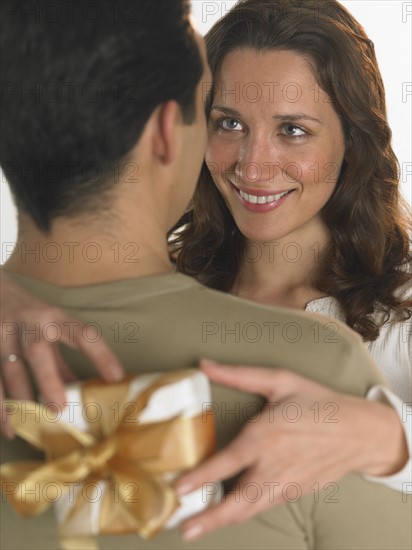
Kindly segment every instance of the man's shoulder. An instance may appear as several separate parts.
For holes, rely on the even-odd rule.
[[[155,314],[161,310],[164,315],[172,314],[193,320],[202,319],[206,322],[236,323],[240,330],[259,333],[264,329],[270,332],[279,329],[284,338],[292,340],[304,332],[313,334],[313,340],[336,343],[338,338],[340,342],[352,344],[361,338],[343,323],[320,314],[282,307],[260,304],[206,287],[191,277],[178,273],[131,278],[77,287],[63,287],[50,284],[30,277],[9,272],[7,274],[26,289],[45,301],[73,311],[98,308],[100,310],[123,309],[141,311],[148,308]]]
[[[179,274],[170,274],[117,281],[84,287],[59,287],[16,276],[15,280],[44,300],[69,310],[73,317],[99,326],[103,336],[132,371],[138,358],[141,365],[154,364],[158,370],[168,370],[196,364],[201,357],[208,357],[221,362],[286,368],[342,391],[364,395],[371,385],[382,382],[376,369],[359,336],[337,320],[286,308],[265,306],[209,289],[189,277]]]

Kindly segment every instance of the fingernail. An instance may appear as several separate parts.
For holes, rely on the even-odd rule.
[[[52,394],[49,400],[45,402],[44,406],[48,409],[48,413],[57,416],[61,413],[61,411],[65,409],[67,405],[66,396],[64,393],[63,395],[57,394]]]
[[[182,536],[184,540],[189,541],[193,540],[199,537],[200,537],[203,532],[203,528],[201,524],[196,524],[187,529],[187,530],[183,531]]]
[[[1,422],[0,431],[3,435],[5,438],[10,440],[14,438],[15,434],[11,424],[11,422],[10,418],[7,418],[7,406],[3,403],[0,410],[1,412]]]
[[[2,428],[2,430],[3,434],[6,439],[10,440],[14,439],[15,435],[13,430],[9,424],[7,423],[6,422]]]
[[[180,484],[176,484],[175,489],[176,492],[178,496],[182,496],[194,490],[193,484],[188,482],[184,482]]]
[[[116,365],[112,365],[110,369],[112,377],[114,381],[120,381],[124,378],[124,374],[123,370],[120,366]]]
[[[65,392],[61,393],[56,392],[49,395],[47,399],[44,400],[44,406],[46,407],[57,414],[61,409],[65,408],[66,399],[66,395]]]

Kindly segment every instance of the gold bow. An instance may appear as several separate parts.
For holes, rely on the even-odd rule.
[[[69,490],[70,484],[82,483],[82,491],[78,491],[68,514],[59,526],[59,534],[63,539],[75,536],[70,527],[70,521],[80,513],[86,513],[91,503],[83,498],[84,492],[101,480],[108,482],[102,497],[99,530],[101,534],[137,533],[144,538],[152,537],[161,529],[179,505],[176,493],[165,479],[165,474],[171,473],[176,474],[195,465],[215,450],[214,424],[212,415],[192,417],[176,417],[169,420],[144,424],[139,424],[139,417],[154,393],[163,386],[180,381],[195,371],[188,370],[162,375],[131,402],[126,402],[131,378],[116,384],[110,384],[97,380],[86,382],[82,387],[83,405],[98,404],[101,417],[98,422],[89,422],[87,434],[68,424],[50,421],[50,410],[38,404],[30,403],[30,412],[36,407],[38,415],[29,414],[25,419],[21,413],[23,401],[5,401],[6,407],[13,407],[12,421],[15,432],[33,445],[45,451],[46,461],[5,463],[0,468],[1,482],[13,482],[18,489],[7,497],[15,510],[24,516],[37,516],[51,506],[45,488],[50,483],[57,484],[63,493]]]

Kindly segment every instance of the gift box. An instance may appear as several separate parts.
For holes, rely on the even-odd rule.
[[[178,499],[173,487],[173,481],[183,472],[201,462],[215,450],[214,420],[209,408],[202,405],[211,401],[210,389],[207,377],[198,370],[184,370],[171,373],[151,373],[128,378],[118,383],[110,384],[96,380],[66,386],[66,406],[64,410],[56,410],[32,403],[29,411],[35,408],[38,414],[22,415],[24,402],[6,401],[16,433],[45,452],[46,462],[18,462],[1,465],[1,481],[16,482],[17,490],[7,497],[18,513],[27,516],[37,516],[54,503],[61,541],[103,534],[137,533],[144,538],[150,538],[163,529],[177,526],[182,520],[200,511],[219,498],[219,494],[206,498],[201,489]]]

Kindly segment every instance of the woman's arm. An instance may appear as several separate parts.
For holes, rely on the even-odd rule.
[[[404,438],[408,448],[408,459],[404,466],[387,475],[365,475],[365,478],[374,482],[383,484],[395,490],[405,493],[412,493],[412,487],[412,402],[405,403],[389,389],[382,386],[373,386],[367,394],[367,399],[372,400],[390,405],[398,417],[398,421],[403,428]],[[386,451],[391,452],[387,444],[385,444]]]
[[[221,504],[186,521],[182,526],[183,536],[190,540],[229,524],[242,523],[261,511],[288,500],[287,488],[292,487],[293,496],[314,493],[314,498],[321,491],[338,485],[337,481],[351,471],[376,476],[387,476],[399,471],[408,460],[408,448],[402,425],[395,410],[386,404],[336,392],[327,387],[283,369],[276,370],[253,367],[227,366],[205,362],[201,367],[212,381],[265,396],[267,403],[261,415],[250,421],[229,445],[189,473],[182,476],[176,486],[179,493],[183,494],[201,486],[207,481],[209,485],[241,474],[236,491],[229,494]],[[245,497],[248,486],[257,487],[260,497],[253,503]]]
[[[64,384],[74,379],[73,374],[62,358],[54,339],[52,343],[43,338],[47,332],[42,329],[49,323],[60,326],[60,341],[85,353],[103,378],[109,381],[114,381],[123,377],[123,369],[115,356],[104,341],[100,339],[93,343],[82,338],[84,324],[74,319],[59,308],[46,303],[34,297],[24,290],[1,270],[0,275],[1,324],[0,398],[2,405],[2,419],[0,429],[8,438],[13,436],[3,405],[4,398],[19,399],[33,399],[34,394],[28,371],[30,369],[38,386],[39,391],[45,403],[54,402],[64,407]],[[21,327],[25,327],[23,339]]]

